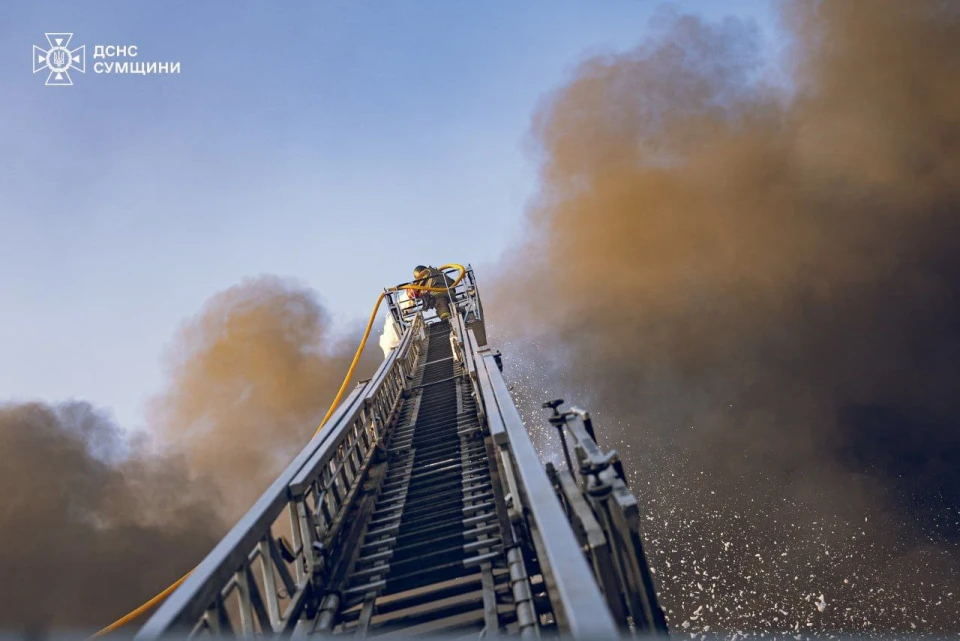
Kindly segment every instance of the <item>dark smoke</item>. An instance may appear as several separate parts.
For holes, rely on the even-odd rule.
[[[106,415],[83,402],[50,406],[34,404],[0,406],[0,488],[0,629],[27,625],[42,628],[77,627],[95,629],[137,605],[190,568],[215,543],[224,526],[216,513],[217,497],[211,485],[190,478],[182,461],[146,453],[143,447],[127,440]]]
[[[358,342],[352,338],[341,340],[330,334],[327,314],[311,291],[273,277],[247,281],[211,298],[199,315],[185,324],[170,349],[170,380],[167,390],[152,403],[151,434],[127,434],[105,414],[85,403],[0,405],[0,629],[95,629],[107,624],[154,595],[199,562],[312,435],[337,390]],[[376,348],[367,351],[358,372],[368,373],[378,356]]]
[[[542,164],[542,188],[529,213],[530,239],[499,280],[500,299],[524,292],[526,305],[500,304],[493,315],[518,346],[537,343],[522,356],[539,389],[572,391],[597,412],[610,444],[622,450],[648,508],[647,536],[672,624],[690,631],[959,631],[960,623],[960,264],[960,14],[956,4],[931,1],[826,1],[783,4],[783,23],[792,36],[786,86],[770,83],[754,27],[734,19],[711,25],[695,17],[661,13],[658,34],[629,53],[587,59],[568,84],[545,101],[533,122]]]

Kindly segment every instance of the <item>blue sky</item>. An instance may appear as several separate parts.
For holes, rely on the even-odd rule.
[[[86,399],[111,409],[125,427],[142,425],[142,402],[164,385],[161,354],[181,322],[197,312],[209,296],[246,278],[266,273],[296,278],[316,289],[342,329],[362,319],[382,286],[407,278],[414,263],[470,262],[489,265],[521,231],[524,206],[536,188],[536,167],[527,147],[530,118],[543,94],[559,87],[584,55],[628,49],[641,41],[660,2],[633,1],[573,2],[462,2],[458,1],[229,3],[181,1],[141,2],[8,1],[0,10],[0,346],[0,401]],[[44,74],[31,74],[31,46],[45,44],[44,32],[75,32],[71,46],[87,45],[87,74],[75,74],[73,87],[44,87]],[[141,61],[180,61],[179,76],[110,76],[92,74],[93,44],[135,44]],[[755,21],[773,39],[774,17],[766,0],[690,1],[674,5],[710,18],[731,15]]]

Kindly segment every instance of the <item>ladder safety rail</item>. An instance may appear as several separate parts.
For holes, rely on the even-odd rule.
[[[508,485],[505,491],[513,496],[516,507],[517,493],[532,521],[531,534],[539,539],[536,549],[544,551],[555,592],[554,612],[573,636],[601,637],[618,627],[623,631],[632,629],[650,633],[665,633],[667,629],[642,547],[639,529],[639,507],[628,487],[616,451],[605,453],[597,445],[590,415],[576,408],[562,414],[562,423],[573,438],[579,469],[557,473],[551,464],[544,469],[526,431],[501,372],[500,354],[480,345],[473,331],[460,322],[456,324],[459,348],[463,351],[472,380],[474,392],[479,399],[491,438],[501,450]]]
[[[317,593],[316,574],[323,566],[321,539],[335,520],[349,508],[347,493],[364,480],[357,465],[369,456],[384,432],[387,408],[392,408],[407,386],[407,375],[414,369],[419,358],[423,326],[422,317],[417,316],[397,347],[380,366],[373,378],[358,385],[332,415],[325,430],[314,437],[176,591],[172,593],[140,630],[136,639],[154,639],[169,635],[193,635],[205,630],[213,634],[252,634],[257,627],[264,635],[294,630],[304,606]],[[234,606],[239,612],[239,630],[230,619],[228,599],[235,596]],[[292,547],[275,534],[274,530],[289,531],[293,539]],[[262,583],[254,579],[253,568],[259,561]],[[285,511],[289,514],[289,525],[281,522]],[[281,601],[287,602],[281,614]]]
[[[494,357],[489,349],[473,350],[477,340],[469,338],[473,330],[467,330],[468,339],[460,342],[469,350],[467,357],[474,361],[478,372],[477,381],[491,435],[500,448],[509,468],[507,477],[514,480],[516,487],[510,489],[515,508],[520,501],[531,522],[530,531],[545,554],[540,560],[541,567],[547,574],[547,582],[552,591],[554,614],[572,636],[579,638],[616,638],[619,634],[594,577],[534,447],[527,433]]]

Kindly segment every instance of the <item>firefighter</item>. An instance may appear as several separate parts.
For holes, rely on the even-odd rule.
[[[454,281],[437,268],[418,265],[414,270],[414,285],[437,288],[447,288],[453,285]],[[450,318],[450,309],[448,296],[446,292],[433,292],[417,290],[413,290],[411,295],[422,300],[424,305],[423,310],[435,309],[438,316],[442,321]]]

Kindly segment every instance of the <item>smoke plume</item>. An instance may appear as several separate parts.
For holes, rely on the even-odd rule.
[[[782,20],[791,38],[784,83],[762,57],[756,27],[731,18],[713,25],[691,16],[660,12],[655,36],[632,51],[585,60],[569,83],[544,100],[532,124],[541,164],[541,190],[529,210],[529,240],[503,268],[494,317],[527,363],[522,373],[547,391],[570,390],[600,416],[600,435],[622,452],[648,508],[646,534],[672,624],[688,630],[960,630],[960,550],[960,190],[960,11],[946,1],[825,1],[782,4]]]
[[[183,452],[192,470],[212,477],[225,497],[225,514],[234,518],[242,514],[311,438],[339,388],[359,341],[354,335],[341,341],[331,334],[329,315],[309,290],[270,276],[244,282],[212,297],[198,316],[186,323],[177,336],[169,355],[169,387],[153,404],[153,422],[166,443]],[[374,344],[358,367],[358,374],[372,371],[379,358]]]
[[[84,403],[68,403],[56,406],[33,404],[0,406],[0,450],[4,458],[0,470],[0,578],[0,628],[17,626],[97,628],[137,605],[189,569],[215,543],[224,526],[216,514],[217,495],[209,484],[190,479],[182,460],[149,454],[146,444],[128,441],[105,414]]]
[[[308,289],[275,278],[266,277],[245,282],[211,298],[198,316],[185,323],[169,350],[169,384],[151,405],[151,433],[127,433],[115,425],[106,413],[85,403],[0,405],[0,577],[0,629],[33,626],[45,629],[101,627],[143,602],[197,564],[310,438],[341,383],[357,343],[331,335],[327,313]],[[378,358],[377,349],[368,350],[357,371],[366,374]]]

